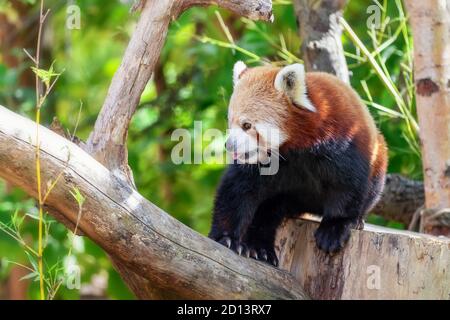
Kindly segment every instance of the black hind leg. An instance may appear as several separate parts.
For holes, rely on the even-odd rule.
[[[247,247],[247,255],[255,259],[277,266],[279,262],[276,254],[274,245],[277,229],[281,223],[284,217],[291,216],[299,213],[299,207],[293,200],[283,196],[279,196],[265,202],[259,207],[247,232],[245,239],[245,243]]]
[[[315,237],[318,248],[327,253],[333,253],[338,251],[343,248],[350,237],[350,231],[352,226],[357,224],[357,220],[346,218],[326,218],[324,217],[321,222],[319,227],[315,233]]]
[[[370,212],[380,199],[385,183],[385,176],[382,172],[370,179],[368,189],[367,196],[364,202],[364,213],[366,213]]]

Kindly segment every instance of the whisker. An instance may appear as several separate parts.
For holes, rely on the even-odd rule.
[[[277,156],[281,158],[285,161],[286,161],[286,158],[282,156],[279,152],[280,151],[272,150],[270,151],[273,153]]]

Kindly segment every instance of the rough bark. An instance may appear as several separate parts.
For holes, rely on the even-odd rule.
[[[314,71],[322,71],[334,74],[347,83],[349,83],[349,76],[341,40],[342,29],[338,23],[347,2],[346,0],[293,0],[299,27],[299,31],[302,42],[301,53],[307,70]]]
[[[450,0],[419,1],[405,0],[414,39],[414,69],[417,109],[420,127],[420,133],[423,161],[426,205],[422,225],[425,232],[436,234],[450,235],[450,210],[440,211],[450,207],[450,48],[448,44],[450,37]],[[437,223],[435,218],[438,211],[442,213],[440,218],[447,223]]]
[[[83,233],[102,247],[110,256],[126,282],[138,298],[235,299],[302,299],[307,298],[297,281],[288,273],[258,262],[238,256],[228,249],[188,228],[145,199],[133,188],[115,175],[74,144],[53,132],[42,127],[40,129],[42,176],[43,181],[50,181],[62,173],[62,178],[52,191],[46,203],[74,224],[77,220],[78,206],[70,192],[74,186],[86,197],[79,226]],[[21,188],[32,196],[36,198],[36,181],[34,169],[36,124],[0,106],[0,177]]]
[[[174,16],[178,15],[178,9],[171,0],[163,0],[159,1],[146,1],[138,23],[130,41],[120,66],[113,78],[107,96],[87,144],[89,152],[99,161],[112,170],[118,170],[127,173],[128,180],[133,181],[129,174],[126,144],[127,135],[129,123],[139,102],[141,95],[151,76],[165,40],[169,25]]]
[[[317,249],[313,239],[318,223],[310,222],[318,218],[308,215],[303,215],[303,219],[293,220],[287,220],[277,234],[277,249],[280,253],[280,266],[294,275],[302,285],[307,294],[313,299],[441,299],[450,300],[450,239],[368,225],[362,231],[354,230],[350,239],[344,250],[332,256],[324,254]]]

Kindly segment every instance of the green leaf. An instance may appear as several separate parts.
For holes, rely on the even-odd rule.
[[[39,216],[36,214],[30,213],[26,213],[25,216],[37,221],[39,220]]]
[[[21,280],[19,281],[26,280],[34,278],[35,281],[39,280],[39,273],[35,272],[32,272],[27,275],[26,275],[19,279]]]
[[[20,229],[24,221],[25,217],[24,215],[19,215],[19,211],[17,208],[16,210],[12,216],[11,217],[11,221],[14,227],[16,232],[18,232]]]
[[[33,256],[27,251],[25,251],[25,253],[27,256],[30,263],[35,271],[38,272],[39,268],[38,269],[38,264],[34,256]]]
[[[51,81],[53,77],[56,77],[61,75],[61,73],[58,73],[54,72],[54,67],[53,69],[54,63],[55,62],[53,62],[48,70],[43,69],[39,69],[35,67],[31,67],[32,71],[42,80],[48,89],[51,85]]]
[[[84,204],[85,200],[85,198],[81,193],[77,187],[73,187],[72,191],[70,191],[71,194],[77,202],[80,207]]]

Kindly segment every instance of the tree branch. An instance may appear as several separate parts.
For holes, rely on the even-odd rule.
[[[159,0],[157,1],[147,1],[140,3],[143,9],[138,23],[127,48],[122,62],[111,83],[107,96],[92,132],[87,143],[87,151],[108,168],[118,175],[125,175],[126,180],[132,184],[133,180],[131,172],[128,167],[126,143],[129,124],[138,104],[143,91],[149,80],[160,55],[168,30],[170,22],[190,7],[197,5],[205,6],[215,4],[252,19],[267,20],[272,20],[272,0],[251,0],[247,1],[227,0]]]
[[[299,34],[302,40],[301,54],[307,70],[312,71],[321,71],[331,73],[336,75],[346,83],[350,83],[349,76],[341,40],[342,29],[339,24],[339,18],[341,17],[347,1],[343,0],[293,0],[299,28]]]
[[[425,198],[424,191],[424,186],[422,181],[411,180],[397,174],[388,174],[386,178],[386,184],[382,196],[380,200],[372,211],[372,213],[382,216],[389,220],[394,220],[402,223],[407,227],[410,223],[414,214],[420,207],[424,205]]]
[[[301,287],[290,274],[255,261],[241,257],[217,243],[188,228],[145,199],[135,190],[103,166],[74,144],[46,128],[40,127],[41,159],[43,171],[43,180],[48,181],[63,172],[63,177],[53,190],[48,198],[46,205],[55,209],[73,224],[77,220],[78,206],[70,193],[73,187],[77,187],[86,198],[79,225],[80,230],[99,245],[109,254],[128,284],[138,297],[143,298],[168,297],[200,299],[302,299],[306,298]],[[35,134],[36,124],[0,106],[0,177],[20,187],[32,196],[36,198],[34,165],[35,157]]]
[[[243,16],[253,20],[273,21],[274,17],[272,11],[272,0],[248,0],[244,1],[238,0],[183,0],[183,10],[195,6],[199,6],[218,5],[218,6],[231,11],[240,16]]]
[[[94,129],[87,142],[87,150],[96,159],[116,174],[125,173],[127,180],[132,183],[131,172],[128,168],[128,158],[126,144],[129,124],[138,104],[143,91],[150,78],[165,40],[170,22],[177,14],[174,0],[162,0],[160,1],[146,1],[141,16],[127,48],[121,64],[114,76],[102,108],[96,122]]]

